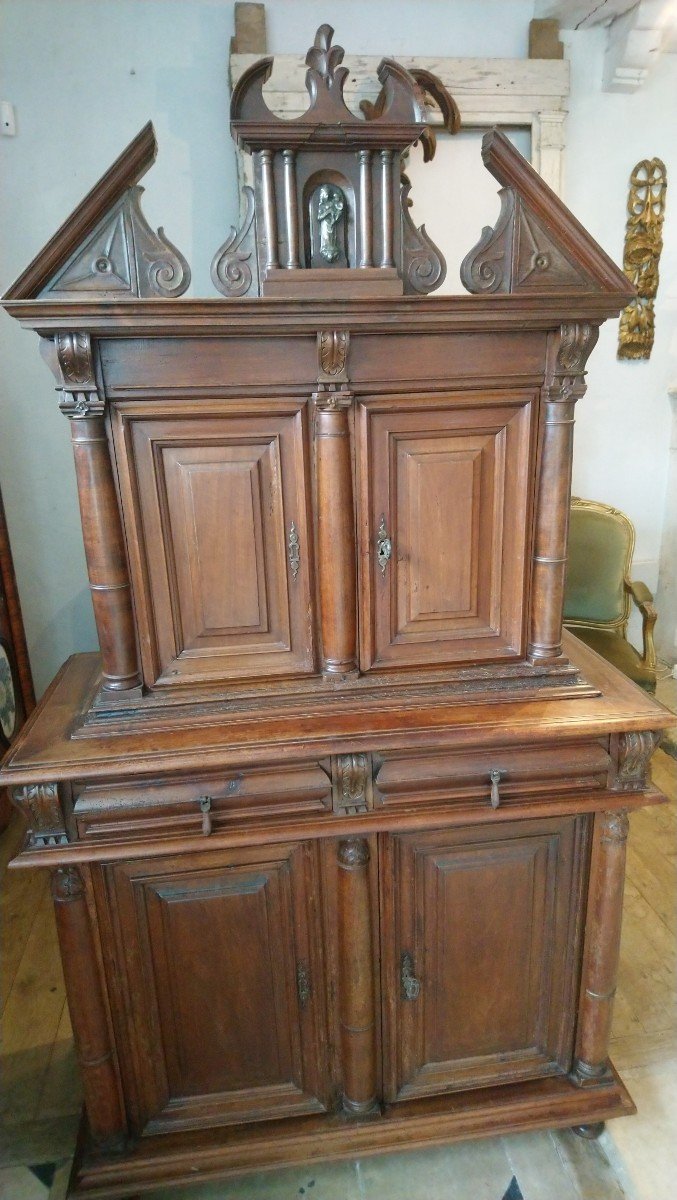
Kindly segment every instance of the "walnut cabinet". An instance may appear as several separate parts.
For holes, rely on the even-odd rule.
[[[85,553],[101,653],[72,656],[12,745],[0,773],[28,824],[17,865],[49,870],[85,1106],[69,1195],[110,1200],[245,1171],[535,1128],[571,1126],[590,1136],[634,1105],[607,1057],[619,945],[628,813],[664,798],[650,785],[649,760],[670,715],[562,629],[574,416],[600,326],[633,298],[628,280],[497,129],[483,139],[483,160],[501,188],[501,212],[460,265],[466,296],[431,296],[447,270],[440,252],[412,219],[402,155],[418,139],[434,150],[425,99],[434,98],[449,133],[459,128],[459,108],[434,76],[382,60],[378,95],[357,115],[344,105],[342,51],[323,24],[306,58],[309,112],[291,122],[268,111],[263,90],[272,60],[253,63],[233,90],[230,125],[241,154],[251,154],[253,186],[243,189],[242,222],[213,254],[214,297],[185,298],[191,271],[179,249],[144,219],[139,182],[157,153],[153,126],[145,126],[3,298],[10,315],[36,331],[71,433]]]

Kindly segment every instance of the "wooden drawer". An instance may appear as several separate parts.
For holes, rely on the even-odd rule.
[[[484,803],[492,803],[492,772],[494,806],[502,807],[536,797],[558,797],[581,791],[606,789],[611,762],[607,738],[567,744],[549,744],[418,755],[382,755],[374,773],[374,803],[387,807],[405,807],[413,804]]]
[[[75,790],[74,812],[79,838],[86,839],[122,840],[142,837],[163,838],[193,835],[226,827],[231,824],[268,818],[318,814],[331,809],[331,782],[329,774],[316,764],[251,770],[172,780],[87,785]]]

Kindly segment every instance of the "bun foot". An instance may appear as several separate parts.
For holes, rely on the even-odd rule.
[[[600,1137],[605,1128],[605,1122],[596,1122],[598,1123],[585,1124],[572,1127],[572,1132],[583,1139],[590,1140],[595,1140]]]

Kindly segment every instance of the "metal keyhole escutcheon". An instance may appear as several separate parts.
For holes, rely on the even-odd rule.
[[[387,531],[384,515],[382,513],[377,536],[377,556],[382,575],[385,575],[386,568],[392,554],[392,543]]]

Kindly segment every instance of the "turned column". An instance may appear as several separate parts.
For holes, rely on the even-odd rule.
[[[567,556],[575,401],[585,394],[585,363],[597,340],[598,328],[592,325],[571,323],[563,326],[549,348],[544,396],[542,433],[536,503],[528,658],[533,664],[552,662],[561,656],[562,619]]]
[[[106,1013],[82,876],[73,866],[55,869],[52,875],[52,890],[68,1000],[77,1057],[80,1068],[88,1123],[92,1138],[100,1148],[108,1150],[121,1149],[127,1134],[126,1118],[120,1094],[109,1034]]]
[[[394,233],[393,171],[393,156],[394,152],[390,149],[382,149],[380,153],[381,167],[381,206],[382,240],[381,256],[379,265],[383,268],[394,267],[393,247]]]
[[[608,1049],[619,958],[628,820],[627,811],[621,810],[596,814],[595,820],[580,999],[573,1077],[581,1086],[594,1084],[606,1078],[609,1072]]]
[[[100,393],[96,382],[89,334],[57,335],[55,363],[48,346],[48,361],[60,380],[62,393],[60,407],[71,421],[71,432],[87,568],[102,658],[103,688],[113,691],[126,691],[141,684],[131,593],[124,538],[104,420],[104,398]]]
[[[369,268],[373,266],[373,211],[372,188],[372,152],[368,149],[362,149],[358,151],[359,169],[360,221],[360,252],[359,267],[364,268]]]
[[[376,1050],[375,991],[369,874],[370,851],[367,840],[355,837],[343,840],[338,845],[338,900],[340,1044],[343,1086],[343,1107],[349,1113],[359,1115],[374,1111],[376,1104]]]
[[[356,554],[351,443],[349,419],[352,397],[346,385],[346,361],[349,335],[341,330],[319,334],[318,341],[320,368],[318,392],[314,393],[315,409],[316,520],[321,632],[323,667],[325,674],[342,674],[356,670],[357,642]]]
[[[286,148],[282,153],[284,185],[285,220],[287,239],[287,256],[285,264],[286,269],[295,269],[300,267],[297,215],[297,195],[295,161],[295,151]]]
[[[258,158],[260,171],[263,217],[263,225],[265,240],[265,266],[267,270],[279,267],[277,220],[273,166],[273,154],[271,150],[266,149],[258,152]]]

